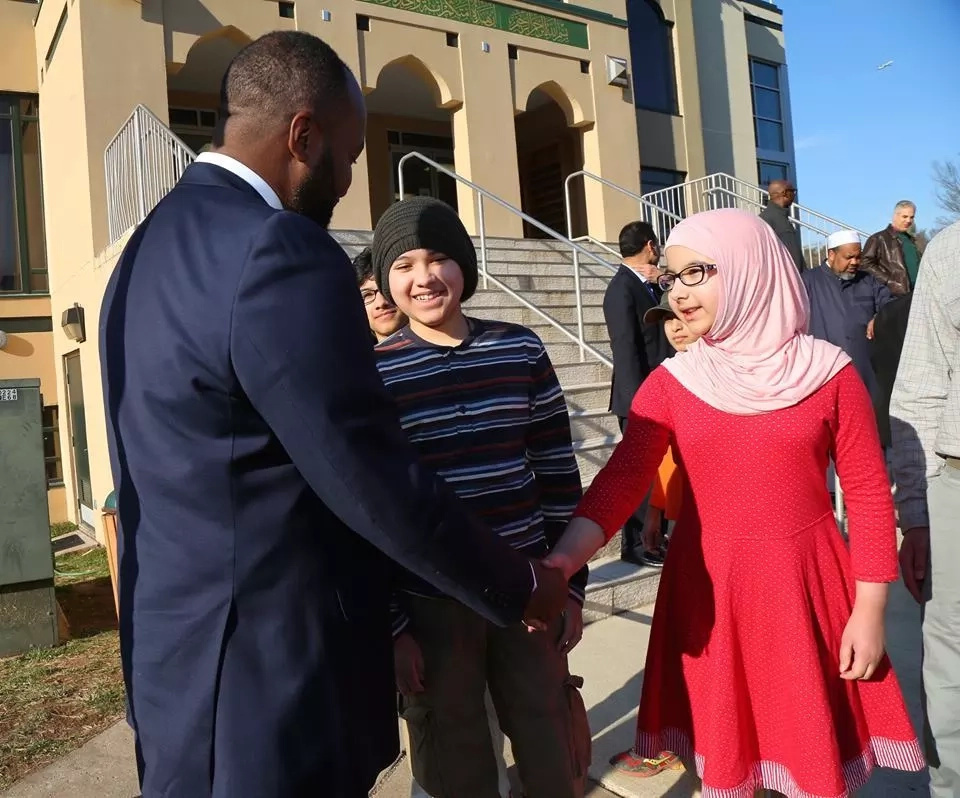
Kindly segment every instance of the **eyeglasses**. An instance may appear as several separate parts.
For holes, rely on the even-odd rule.
[[[381,293],[378,289],[366,289],[361,291],[361,295],[364,305],[368,306],[374,303],[377,295]]]
[[[705,280],[708,273],[717,269],[715,264],[696,263],[689,265],[677,273],[667,272],[660,275],[657,280],[659,287],[665,292],[670,291],[678,278],[683,285],[690,287],[700,284]]]

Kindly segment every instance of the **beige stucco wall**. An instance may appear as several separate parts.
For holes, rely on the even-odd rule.
[[[98,336],[100,307],[107,282],[129,234],[95,258],[60,271],[63,290],[55,291],[51,299],[54,318],[60,318],[63,311],[77,302],[84,308],[86,340],[79,344],[67,338],[61,329],[55,329],[53,337],[53,359],[57,379],[61,385],[65,386],[63,357],[75,351],[79,351],[83,386],[87,443],[94,510],[99,511],[105,498],[113,489],[106,435],[105,412],[102,394]],[[66,505],[69,519],[78,522],[75,477],[70,453],[71,449],[66,396],[64,388],[64,401],[61,408],[60,430]],[[102,523],[98,511],[95,532],[100,541],[104,541]]]
[[[33,21],[38,9],[35,5],[11,0],[0,0],[0,91],[26,93],[36,93],[38,85],[37,64]]]
[[[727,172],[750,182],[756,183],[757,170],[746,29],[742,7],[736,3],[719,3],[715,0],[692,0],[701,93],[701,106],[706,173]]]
[[[34,332],[30,333],[8,333],[7,345],[0,351],[0,379],[39,378],[43,406],[59,405],[61,424],[65,422],[65,408],[59,402],[59,385],[55,367],[53,332]],[[4,329],[4,318],[49,317],[51,313],[50,297],[0,297],[0,330]],[[65,488],[52,486],[47,492],[50,522],[67,520],[65,496]]]

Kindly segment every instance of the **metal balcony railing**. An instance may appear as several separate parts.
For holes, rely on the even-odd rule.
[[[104,154],[109,235],[111,243],[117,242],[126,231],[140,223],[156,205],[173,187],[196,156],[159,118],[143,105],[138,105],[105,149]]]

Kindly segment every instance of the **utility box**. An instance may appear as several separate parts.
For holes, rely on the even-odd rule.
[[[53,556],[50,531],[43,443],[40,383],[38,379],[0,380],[0,657],[20,653],[31,648],[52,646],[58,642]]]

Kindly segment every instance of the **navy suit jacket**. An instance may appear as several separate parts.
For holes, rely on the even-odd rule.
[[[123,667],[144,798],[366,796],[376,776],[399,752],[388,603],[390,558],[499,624],[519,622],[533,583],[528,561],[468,516],[442,481],[420,467],[376,370],[364,312],[348,257],[324,229],[305,217],[269,207],[250,185],[217,165],[195,163],[132,236],[111,277],[101,309],[100,346],[109,443],[120,519],[120,626]]]
[[[603,309],[606,325],[611,343],[612,357],[614,361],[609,409],[620,418],[627,418],[633,398],[645,378],[672,353],[661,324],[645,324],[642,319],[646,311],[659,305],[660,289],[649,284],[645,285],[628,266],[622,264],[609,283],[604,296]]]

